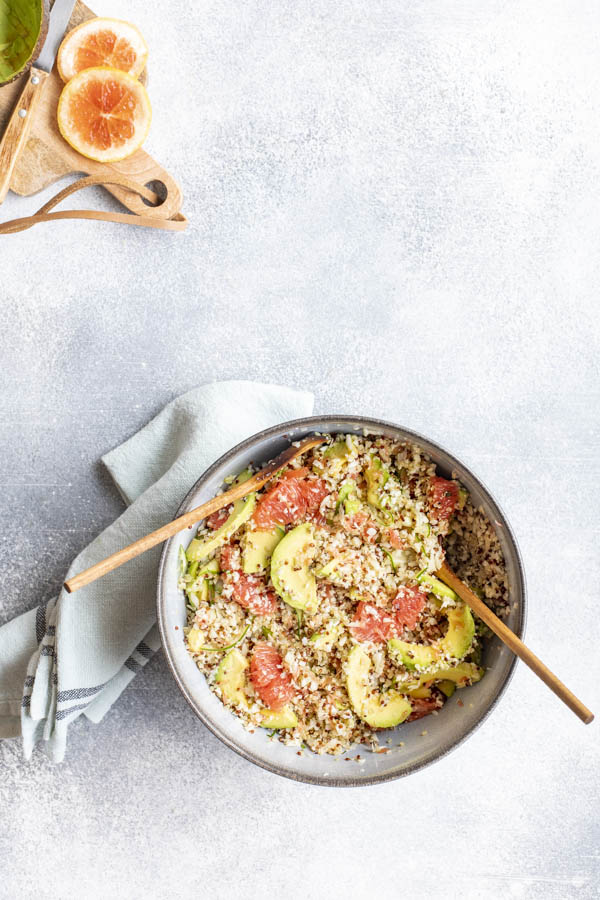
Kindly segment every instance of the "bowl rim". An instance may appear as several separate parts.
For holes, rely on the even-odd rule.
[[[296,773],[280,767],[239,746],[218,728],[197,704],[179,673],[168,649],[164,609],[166,592],[165,569],[169,549],[177,534],[165,541],[161,554],[157,582],[157,619],[162,646],[170,671],[183,695],[198,718],[226,746],[248,761],[270,772],[294,781],[332,787],[355,787],[383,783],[405,777],[427,767],[453,752],[479,729],[500,701],[513,677],[518,657],[513,655],[508,671],[494,698],[464,734],[426,759],[409,765],[401,771],[339,779]],[[240,452],[251,449],[258,442],[271,437],[286,437],[288,431],[305,428],[307,432],[316,431],[316,423],[333,425],[342,423],[361,428],[388,428],[400,430],[407,438],[424,447],[426,451],[428,446],[442,452],[459,467],[467,470],[485,497],[497,511],[508,540],[514,552],[514,562],[521,585],[520,628],[514,632],[522,639],[525,635],[527,619],[527,589],[522,555],[513,530],[503,510],[487,487],[468,465],[464,463],[442,445],[413,430],[387,420],[339,413],[306,417],[286,421],[253,434],[226,451],[201,474],[182,500],[175,515],[177,517],[185,512],[191,499],[203,482]]]

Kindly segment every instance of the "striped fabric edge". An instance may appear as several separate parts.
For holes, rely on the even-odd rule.
[[[29,716],[33,696],[35,692],[36,678],[38,677],[41,658],[52,658],[51,671],[55,672],[56,659],[54,646],[56,637],[55,628],[57,598],[52,598],[36,608],[35,633],[38,648],[31,658],[28,664],[27,674],[24,680],[21,707],[25,716]]]
[[[72,712],[84,712],[88,707],[98,696],[107,685],[111,683],[112,679],[98,686],[74,688],[57,692],[57,710],[55,718],[58,721],[64,718]],[[152,657],[158,648],[154,649],[147,644],[143,639],[134,649],[131,654],[125,661],[121,670],[126,667],[134,676],[143,668]],[[71,705],[74,701],[80,701],[84,699],[88,702]]]

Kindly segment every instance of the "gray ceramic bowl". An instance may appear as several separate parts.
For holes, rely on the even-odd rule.
[[[333,786],[350,786],[377,783],[407,775],[437,760],[456,747],[480,725],[494,707],[508,684],[516,660],[495,637],[484,650],[484,664],[490,667],[482,681],[461,691],[462,707],[449,701],[437,716],[427,717],[425,729],[422,720],[403,724],[392,732],[392,751],[386,754],[375,754],[363,746],[356,746],[348,755],[351,760],[317,755],[305,750],[299,757],[295,749],[268,738],[266,731],[257,728],[251,735],[209,689],[203,676],[187,652],[183,640],[186,611],[183,593],[178,589],[178,550],[189,543],[195,530],[186,529],[168,541],[163,549],[158,580],[158,620],[165,654],[178,685],[194,711],[206,726],[229,747],[250,761],[278,774],[297,780]],[[210,499],[222,485],[225,476],[237,473],[250,463],[261,464],[273,458],[293,441],[315,432],[349,432],[367,429],[370,433],[411,440],[423,447],[436,464],[440,473],[448,477],[454,472],[469,491],[475,506],[482,505],[494,525],[502,546],[509,576],[511,612],[507,623],[517,635],[522,636],[525,622],[525,580],[519,551],[507,520],[489,492],[467,467],[438,445],[407,429],[374,419],[343,416],[323,416],[291,421],[261,432],[236,446],[218,460],[200,477],[179,508],[178,515]]]

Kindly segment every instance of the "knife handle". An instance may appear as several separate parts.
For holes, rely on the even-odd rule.
[[[32,67],[27,74],[26,82],[6,128],[4,135],[0,143],[0,204],[4,200],[9,188],[12,175],[19,153],[24,148],[36,108],[41,97],[44,84],[48,76],[46,71]]]

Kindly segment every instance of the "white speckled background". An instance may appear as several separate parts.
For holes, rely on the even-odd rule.
[[[140,24],[150,46],[150,89],[155,115],[147,148],[182,181],[191,228],[182,236],[71,221],[0,239],[1,622],[53,595],[72,556],[119,513],[122,504],[97,459],[133,432],[176,394],[214,378],[246,377],[311,388],[318,412],[363,413],[398,421],[443,443],[473,467],[505,508],[522,546],[530,592],[528,642],[599,713],[598,600],[600,117],[599,19],[597,3],[535,0],[328,0],[170,0],[159,6],[138,0],[97,0],[97,13],[118,15]],[[53,768],[40,753],[25,765],[17,741],[0,743],[0,898],[24,898],[363,898],[373,891],[420,900],[598,897],[600,873],[598,725],[584,727],[522,666],[493,717],[455,754],[406,780],[366,789],[334,790],[295,784],[254,768],[225,748],[196,720],[157,656],[99,727],[80,721],[73,727],[67,762]],[[1,217],[26,215],[52,194],[6,199]]]

